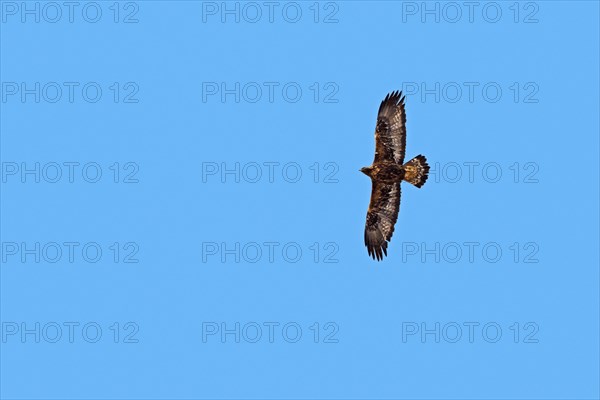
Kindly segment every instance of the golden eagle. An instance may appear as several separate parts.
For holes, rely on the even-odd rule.
[[[360,170],[372,179],[372,189],[369,207],[367,213],[364,239],[369,255],[378,260],[382,260],[384,253],[387,257],[387,246],[392,237],[400,206],[401,182],[406,181],[420,188],[427,180],[429,167],[424,156],[419,155],[404,164],[406,139],[406,117],[404,105],[405,98],[400,90],[387,94],[379,108],[375,133],[375,156],[371,167],[365,167]]]

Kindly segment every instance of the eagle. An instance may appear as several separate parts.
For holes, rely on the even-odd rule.
[[[400,91],[394,91],[386,96],[379,107],[375,132],[375,157],[371,166],[361,168],[360,171],[370,177],[372,182],[371,196],[366,218],[364,237],[366,247],[370,256],[379,261],[387,254],[387,246],[392,237],[400,208],[401,182],[406,181],[420,189],[426,181],[430,169],[426,159],[423,155],[419,155],[405,163],[406,129],[405,98]]]

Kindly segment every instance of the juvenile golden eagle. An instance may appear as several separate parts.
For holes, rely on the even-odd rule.
[[[383,255],[387,255],[387,246],[392,237],[400,206],[401,184],[403,180],[408,182],[419,188],[427,181],[429,167],[424,156],[419,155],[404,164],[406,139],[406,118],[404,104],[405,99],[400,91],[389,93],[382,102],[379,109],[375,133],[375,157],[373,163],[370,167],[365,167],[360,170],[372,179],[372,192],[366,219],[365,233],[364,238],[369,255],[378,260],[383,259]]]

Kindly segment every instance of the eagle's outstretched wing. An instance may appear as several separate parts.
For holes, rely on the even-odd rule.
[[[405,126],[406,120],[406,116],[404,106],[404,98],[401,91],[395,91],[387,95],[381,104],[378,113],[375,135],[375,153],[374,164],[383,161],[394,161],[399,164],[403,163],[405,155],[406,139],[406,130]]]
[[[378,260],[383,259],[383,254],[387,255],[387,245],[393,234],[399,211],[401,194],[400,183],[388,184],[372,180],[372,192],[367,217],[365,229],[365,244],[368,250],[369,255]]]

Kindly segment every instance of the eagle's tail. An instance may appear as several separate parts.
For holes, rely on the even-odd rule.
[[[403,165],[405,172],[404,180],[410,183],[419,188],[423,186],[426,181],[428,177],[428,173],[430,168],[424,155],[418,155]]]

